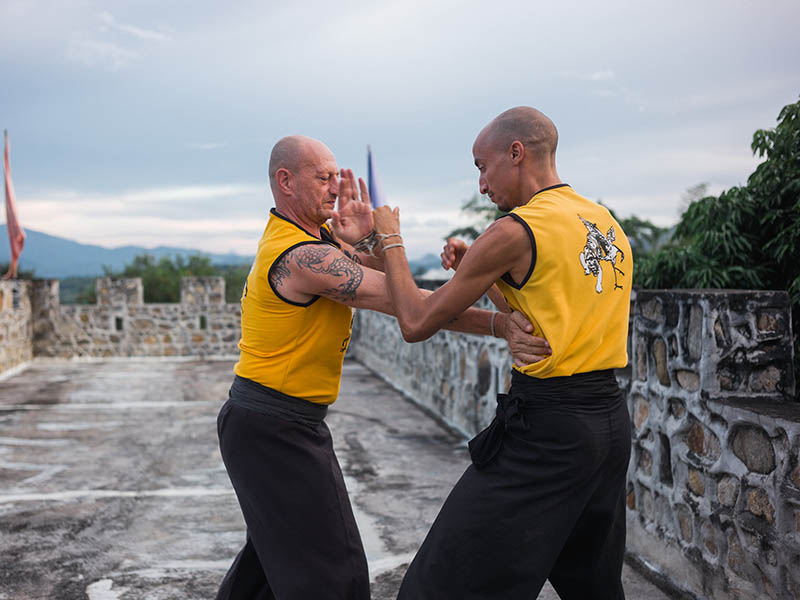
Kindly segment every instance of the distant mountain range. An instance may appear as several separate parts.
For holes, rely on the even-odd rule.
[[[32,230],[26,229],[27,236],[20,262],[20,270],[33,270],[35,277],[44,278],[89,277],[102,276],[104,266],[108,266],[115,270],[120,270],[138,255],[149,254],[157,258],[180,256],[186,257],[198,254],[209,256],[213,265],[231,265],[250,264],[254,257],[232,253],[226,254],[212,254],[193,249],[161,246],[156,248],[147,248],[136,246],[126,246],[111,248],[86,244]],[[412,273],[426,270],[439,264],[439,258],[431,253],[409,263]],[[11,259],[6,224],[0,226],[0,263],[6,263]]]
[[[180,255],[186,257],[198,254],[208,255],[214,265],[228,265],[251,264],[253,257],[231,253],[227,254],[212,254],[193,249],[161,246],[156,248],[147,248],[136,246],[126,246],[111,248],[79,243],[74,241],[32,230],[26,229],[26,240],[20,260],[20,270],[33,270],[36,277],[45,278],[60,278],[78,276],[93,277],[102,275],[104,265],[119,271],[136,256],[142,254],[150,254],[157,258]],[[0,226],[0,263],[6,263],[11,259],[6,224]]]

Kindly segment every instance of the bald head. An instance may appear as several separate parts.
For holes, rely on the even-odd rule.
[[[537,161],[548,162],[554,161],[558,140],[558,132],[553,122],[541,112],[531,107],[519,106],[508,110],[500,114],[483,129],[479,135],[479,139],[484,138],[492,148],[501,151],[507,150],[515,140],[521,142]]]
[[[274,146],[271,152],[268,170],[270,183],[274,188],[276,172],[280,169],[286,169],[295,174],[302,166],[315,165],[321,156],[333,156],[330,150],[322,142],[309,137],[298,135],[292,135],[280,139]]]

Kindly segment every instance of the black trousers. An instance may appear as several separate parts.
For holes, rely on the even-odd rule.
[[[218,415],[218,431],[222,457],[239,501],[247,528],[247,540],[224,579],[217,596],[217,600],[368,600],[370,596],[367,562],[340,468],[333,449],[329,430],[323,419],[327,408],[284,395],[246,379],[236,377],[228,399]]]
[[[496,420],[469,443],[473,462],[451,492],[403,580],[398,600],[535,599],[548,578],[562,600],[624,600],[621,573],[625,544],[625,478],[630,455],[631,433],[627,405],[610,370],[568,377],[537,380],[514,372],[510,394],[499,396]]]

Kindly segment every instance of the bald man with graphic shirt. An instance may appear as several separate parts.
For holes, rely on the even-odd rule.
[[[369,578],[364,551],[324,417],[338,395],[343,360],[350,338],[353,307],[393,313],[386,289],[382,256],[372,252],[375,239],[368,195],[363,179],[357,184],[351,170],[339,170],[332,152],[319,141],[297,135],[281,139],[272,150],[269,167],[270,184],[275,201],[242,296],[242,336],[239,346],[241,352],[229,398],[218,415],[220,450],[247,524],[247,540],[221,584],[217,599],[360,600],[369,598]],[[520,363],[535,361],[549,352],[545,340],[528,335],[532,327],[524,318],[466,307],[447,324],[452,330],[505,337]],[[358,252],[349,242],[354,242],[369,253]]]
[[[547,578],[563,600],[624,600],[621,573],[625,544],[624,490],[631,443],[628,410],[612,370],[627,365],[627,340],[632,268],[631,250],[624,233],[607,209],[581,196],[558,178],[555,162],[557,132],[553,122],[535,108],[518,107],[502,113],[481,131],[472,147],[481,191],[508,214],[491,225],[470,248],[451,240],[442,256],[444,267],[458,267],[453,279],[429,296],[416,291],[399,238],[393,236],[384,254],[386,279],[404,338],[408,341],[424,340],[486,291],[502,310],[519,310],[534,326],[534,333],[549,340],[553,354],[534,364],[514,367],[509,393],[499,395],[495,420],[469,443],[472,462],[451,492],[402,582],[399,600],[535,599]],[[382,235],[399,235],[399,210],[382,207],[374,212],[375,228]]]

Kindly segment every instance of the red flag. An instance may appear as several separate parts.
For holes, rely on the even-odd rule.
[[[6,219],[11,251],[11,259],[8,272],[2,278],[7,279],[16,277],[19,257],[22,251],[25,239],[25,233],[19,223],[16,212],[15,201],[15,194],[10,170],[9,157],[9,144],[7,131],[4,131],[5,144],[4,153],[5,190],[6,210]]]

